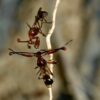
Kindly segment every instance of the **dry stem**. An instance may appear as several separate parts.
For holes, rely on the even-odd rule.
[[[53,13],[52,22],[52,26],[48,33],[47,38],[46,36],[46,41],[47,47],[48,49],[52,49],[51,41],[51,37],[54,31],[55,27],[56,15],[58,6],[60,2],[60,0],[56,0],[56,2]],[[52,87],[48,88],[49,90],[50,100],[54,99],[53,98],[52,91]],[[50,67],[51,72],[53,72],[53,64],[50,64],[49,69]],[[54,59],[53,58],[53,54],[50,54],[50,60]],[[52,76],[51,77],[52,79]]]

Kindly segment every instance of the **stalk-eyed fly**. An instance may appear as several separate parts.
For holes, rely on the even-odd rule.
[[[43,23],[46,23],[51,24],[53,22],[48,22],[46,19],[47,15],[48,17],[48,12],[47,11],[43,11],[41,7],[40,7],[38,11],[36,16],[35,17],[35,21],[33,25],[39,25],[37,26],[42,27]]]
[[[37,52],[33,53],[34,52],[17,52],[11,49],[8,50],[10,50],[9,55],[17,54],[22,56],[29,57],[36,57],[37,59],[37,65],[36,63],[37,67],[36,65],[35,69],[39,68],[38,75],[39,73],[38,79],[43,79],[45,84],[48,85],[52,85],[53,83],[53,79],[49,76],[52,75],[53,77],[53,74],[49,68],[47,64],[56,64],[56,61],[51,60],[53,61],[49,61],[45,60],[43,56],[55,53],[59,51],[60,50],[66,50],[66,48],[67,47],[63,46],[62,47],[54,49],[46,50],[41,50]],[[69,40],[71,41],[69,41],[64,45],[68,45],[72,40]]]
[[[27,43],[28,48],[31,48],[31,44],[32,46],[33,44],[36,49],[39,48],[40,43],[40,39],[38,35],[39,33],[43,35],[45,37],[46,36],[42,31],[40,27],[36,26],[32,26],[32,28],[28,23],[27,25],[29,28],[28,34],[29,40],[24,41],[19,38],[17,40],[18,42],[23,43]]]

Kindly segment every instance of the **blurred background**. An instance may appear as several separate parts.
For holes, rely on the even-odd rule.
[[[54,84],[52,85],[53,91],[54,100],[100,100],[100,5],[100,0],[61,0],[58,10],[57,15],[56,22],[56,26],[54,32],[52,36],[52,45],[54,49],[61,46],[71,39],[74,41],[71,44],[67,46],[67,51],[61,51],[55,54],[54,53],[54,58],[57,62],[57,64],[54,68]],[[47,87],[45,85],[42,80],[38,80],[37,70],[33,69],[36,67],[36,57],[31,58],[27,58],[17,55],[9,56],[9,52],[8,48],[11,48],[17,51],[30,51],[35,52],[34,46],[31,50],[27,48],[26,44],[22,43],[17,43],[16,39],[19,37],[23,40],[25,40],[28,38],[27,33],[29,29],[25,23],[29,23],[31,26],[34,22],[35,16],[40,6],[49,13],[47,20],[51,21],[53,9],[55,4],[55,0],[0,0],[0,100],[49,100],[49,96]],[[39,35],[41,43],[40,49],[46,49],[45,37]],[[42,29],[45,34],[48,34],[48,30],[50,29],[51,25],[49,24],[45,24]]]

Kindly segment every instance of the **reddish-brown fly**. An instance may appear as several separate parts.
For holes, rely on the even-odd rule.
[[[36,65],[35,69],[38,68],[39,68],[38,75],[39,73],[38,79],[43,79],[45,84],[48,85],[52,85],[53,81],[53,79],[51,79],[50,75],[54,76],[53,75],[53,74],[47,65],[48,64],[56,64],[56,61],[51,60],[53,61],[48,61],[43,58],[43,56],[58,52],[60,50],[66,50],[66,47],[64,46],[61,47],[56,49],[45,50],[41,50],[35,53],[31,52],[17,52],[11,49],[8,50],[10,50],[9,55],[16,54],[27,57],[31,57],[35,56],[37,59],[37,67]],[[65,45],[69,44],[72,40],[70,40],[70,41],[65,44]]]
[[[18,42],[23,43],[27,43],[28,48],[31,48],[31,44],[32,46],[33,44],[36,49],[39,48],[40,44],[40,39],[38,35],[39,33],[43,35],[45,37],[47,36],[42,32],[41,28],[42,28],[43,23],[50,23],[52,22],[48,22],[46,19],[47,14],[48,16],[48,12],[44,11],[43,12],[41,7],[40,7],[36,16],[35,15],[35,20],[32,26],[31,27],[28,23],[27,25],[29,28],[28,35],[29,39],[24,41],[25,40],[21,40],[19,37],[17,40]]]
[[[39,48],[40,43],[40,39],[38,35],[39,34],[41,34],[45,37],[46,36],[42,31],[40,27],[36,26],[32,26],[32,27],[28,24],[27,24],[29,28],[28,35],[29,39],[25,41],[24,41],[19,38],[17,40],[18,42],[23,43],[27,43],[28,48],[31,48],[31,45],[34,45],[35,48]]]
[[[46,18],[48,16],[48,12],[47,11],[43,11],[41,6],[38,11],[36,16],[35,17],[35,21],[33,25],[39,25],[37,26],[42,27],[43,23],[46,23],[51,24],[53,22],[48,22]]]

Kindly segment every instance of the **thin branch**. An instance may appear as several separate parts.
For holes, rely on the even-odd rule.
[[[48,49],[52,49],[51,41],[51,37],[53,33],[55,28],[56,14],[58,6],[60,2],[60,0],[56,0],[55,8],[54,8],[52,22],[52,26],[48,33],[47,38],[46,36],[46,41],[47,47]],[[53,54],[50,54],[50,60],[54,59],[53,58]],[[54,64],[50,64],[50,70],[53,71],[52,69],[53,65]]]
[[[51,86],[49,89],[48,87],[49,92],[50,100],[53,100],[52,90]]]
[[[55,28],[56,16],[57,11],[59,3],[60,3],[60,0],[56,0],[56,2],[53,13],[52,22],[52,26],[48,33],[47,38],[46,36],[46,41],[47,47],[48,49],[52,49],[51,41],[51,37],[53,33]],[[48,88],[49,90],[50,100],[54,99],[53,98],[52,91],[52,87]],[[53,64],[50,64],[49,69],[50,67],[51,72],[53,72]],[[54,59],[53,58],[53,54],[50,54],[50,60]],[[52,79],[52,76],[51,77]]]

